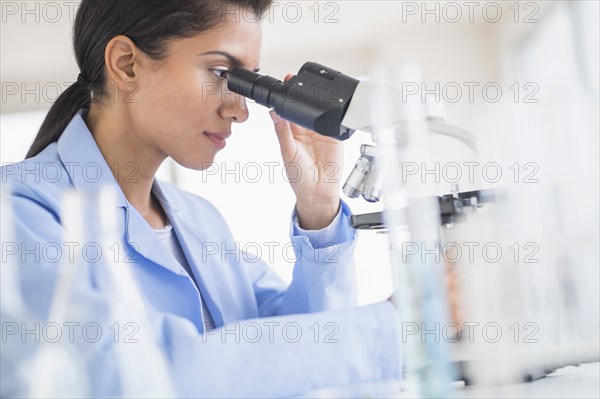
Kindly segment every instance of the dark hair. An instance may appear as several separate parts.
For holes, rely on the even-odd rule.
[[[168,41],[172,39],[193,37],[220,24],[226,16],[235,12],[242,12],[235,16],[236,20],[243,16],[258,21],[271,4],[272,0],[81,0],[73,28],[73,42],[75,57],[81,73],[78,79],[60,95],[50,109],[26,156],[28,158],[35,156],[50,144],[58,140],[63,131],[80,108],[89,108],[92,101],[99,101],[105,94],[106,78],[104,72],[104,58],[106,45],[114,36],[123,35],[128,37],[152,59],[159,60],[165,58]],[[252,11],[254,16],[250,15],[244,11]]]

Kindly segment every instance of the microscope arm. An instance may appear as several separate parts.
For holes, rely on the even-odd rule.
[[[358,130],[372,133],[372,128],[375,123],[380,126],[396,126],[400,128],[408,121],[402,117],[400,112],[388,116],[388,120],[373,121],[372,118],[373,113],[371,108],[373,103],[372,98],[375,90],[373,82],[367,80],[358,82],[341,123],[343,130]],[[427,112],[426,118],[428,134],[437,134],[455,139],[467,146],[476,153],[476,138],[471,132],[446,123],[444,116],[439,113],[435,113],[430,104],[426,104]],[[394,100],[400,99],[403,93],[393,92]],[[388,83],[384,87],[391,87]]]

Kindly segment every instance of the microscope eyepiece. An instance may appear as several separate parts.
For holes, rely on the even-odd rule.
[[[297,75],[285,82],[269,76],[256,73],[240,67],[233,68],[229,73],[227,87],[231,91],[253,100],[259,104],[274,109],[278,115],[292,122],[321,134],[341,140],[347,139],[355,131],[342,125],[343,118],[359,81],[332,69],[313,62],[307,62],[300,70]]]
[[[275,108],[275,103],[277,99],[281,100],[279,93],[283,91],[284,83],[276,79],[266,75],[262,75],[243,68],[234,68],[229,73],[227,81],[229,90],[251,99],[263,106],[271,108]]]

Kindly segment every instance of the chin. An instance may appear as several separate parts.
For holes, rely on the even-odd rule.
[[[207,169],[214,164],[214,157],[207,157],[203,158],[195,157],[172,157],[173,160],[178,164],[188,169],[199,171],[202,171]]]

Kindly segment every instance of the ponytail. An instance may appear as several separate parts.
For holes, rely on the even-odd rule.
[[[64,91],[57,99],[50,109],[43,122],[39,130],[37,135],[27,153],[26,158],[30,158],[35,156],[51,143],[56,142],[75,114],[82,108],[89,108],[91,100],[91,96],[90,85],[83,81],[84,80],[80,78]]]
[[[106,97],[105,50],[107,45],[114,36],[123,35],[129,37],[139,49],[154,60],[164,59],[167,55],[167,41],[179,38],[188,38],[219,25],[228,11],[227,6],[236,6],[240,9],[252,10],[256,16],[262,16],[273,0],[180,0],[176,1],[154,0],[82,0],[78,8],[73,29],[73,42],[75,57],[81,73],[77,81],[63,92],[52,106],[27,154],[27,158],[37,155],[48,145],[58,140],[63,131],[80,108],[89,108],[92,102],[101,102]],[[84,79],[82,75],[86,76],[89,80]]]

